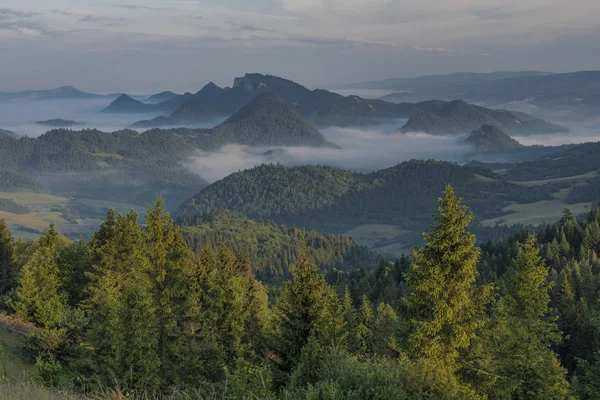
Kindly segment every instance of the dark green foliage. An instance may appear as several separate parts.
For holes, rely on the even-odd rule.
[[[17,270],[14,253],[15,251],[14,240],[4,220],[0,218],[0,296],[3,296],[15,287],[17,283]]]
[[[51,226],[38,241],[13,241],[5,224],[0,223],[0,259],[5,286],[2,305],[36,325],[28,340],[27,353],[35,364],[35,374],[44,384],[116,387],[131,398],[178,393],[185,397],[359,399],[571,399],[574,393],[584,400],[598,397],[597,371],[600,342],[598,295],[600,288],[600,210],[595,210],[580,220],[566,210],[560,223],[539,228],[537,244],[527,231],[476,247],[476,236],[466,230],[472,217],[449,186],[440,202],[440,214],[412,258],[402,257],[394,263],[382,259],[375,268],[359,268],[335,250],[350,251],[345,241],[249,220],[223,210],[205,215],[200,226],[180,228],[172,222],[161,199],[147,210],[145,226],[139,224],[136,212],[120,216],[111,210],[89,243],[68,241]],[[297,260],[290,268],[291,279],[278,275],[271,287],[259,282],[255,276],[291,265],[287,257]],[[322,270],[313,260],[320,259],[333,264]],[[192,253],[183,235],[196,247]],[[495,297],[490,282],[500,289]]]
[[[16,314],[26,320],[37,324],[45,328],[50,328],[61,322],[64,317],[65,310],[61,293],[62,289],[62,283],[60,279],[60,272],[57,263],[57,255],[54,246],[48,247],[42,245],[33,255],[30,260],[23,268],[22,275],[17,292]]]
[[[465,230],[473,217],[462,204],[449,185],[440,202],[440,215],[435,217],[437,225],[431,227],[431,232],[424,234],[426,245],[415,250],[412,265],[406,276],[408,287],[408,292],[406,298],[409,348],[413,356],[432,359],[454,372],[458,367],[457,363],[461,352],[469,347],[478,330],[486,323],[485,307],[491,300],[491,287],[476,287],[477,268],[480,252],[475,246],[476,237]]]
[[[489,171],[466,168],[444,162],[412,160],[394,167],[369,174],[356,174],[334,168],[321,166],[305,166],[292,168],[276,165],[264,165],[234,174],[204,189],[181,207],[178,212],[178,218],[187,225],[193,225],[205,213],[222,208],[241,213],[250,218],[271,219],[277,222],[309,229],[317,229],[327,232],[341,233],[361,224],[397,224],[418,230],[424,229],[431,220],[431,211],[435,206],[438,195],[449,182],[458,189],[481,219],[500,216],[507,213],[502,209],[512,201],[528,203],[551,198],[551,190],[541,185],[535,192],[526,187],[507,182],[498,177],[484,179],[478,174],[489,175]]]
[[[306,253],[302,250],[297,267],[292,270],[292,279],[285,283],[283,291],[277,302],[275,312],[276,319],[275,340],[275,362],[280,373],[277,380],[279,384],[285,383],[293,369],[300,363],[302,349],[312,340],[312,345],[321,347],[337,345],[340,338],[339,333],[335,328],[343,324],[341,313],[337,314],[331,312],[340,301],[339,299],[325,281],[317,266],[306,257]]]
[[[32,211],[27,207],[17,203],[10,199],[8,199],[0,198],[0,211],[1,211],[18,214],[26,214],[30,212]]]
[[[562,340],[555,319],[551,318],[549,305],[550,299],[549,290],[551,284],[548,280],[548,270],[538,253],[536,240],[533,236],[519,246],[517,256],[506,277],[505,293],[499,305],[497,318],[499,322],[496,333],[499,337],[495,347],[499,353],[496,357],[500,361],[496,372],[500,375],[495,391],[501,396],[520,399],[566,399],[569,394],[569,385],[566,379],[566,370],[560,366],[556,355],[550,347]]]
[[[214,248],[223,242],[237,254],[243,254],[251,264],[256,275],[260,280],[271,283],[279,283],[288,278],[291,267],[296,264],[298,257],[297,249],[306,242],[308,257],[320,266],[323,271],[333,274],[340,272],[348,273],[360,267],[370,268],[376,260],[366,247],[360,246],[347,237],[321,234],[315,231],[303,232],[296,228],[281,227],[272,222],[264,222],[247,219],[239,214],[224,210],[219,210],[201,216],[193,226],[186,226],[181,230],[191,250],[199,254],[208,246]]]
[[[8,192],[21,191],[32,191],[34,192],[41,191],[41,188],[38,182],[33,179],[21,174],[5,170],[0,171],[0,191]]]
[[[291,383],[282,396],[285,399],[343,400],[347,399],[358,400],[398,400],[410,398],[405,391],[400,370],[391,365],[379,365],[375,363],[363,362],[338,348],[331,348],[316,356],[316,360],[311,360],[307,357],[294,373]],[[310,376],[316,376],[316,379],[310,379]]]
[[[522,181],[538,180],[570,177],[594,171],[600,170],[600,161],[597,156],[600,149],[600,143],[584,143],[577,145],[571,146],[559,153],[555,154],[536,160],[519,163],[513,166],[507,171],[506,176],[510,179]]]

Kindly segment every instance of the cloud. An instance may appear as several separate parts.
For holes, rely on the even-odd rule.
[[[177,9],[175,8],[163,7],[156,7],[144,5],[140,5],[130,4],[121,5],[117,4],[118,5],[113,5],[110,7],[120,9],[125,9],[131,11],[141,10],[146,11],[177,11]]]
[[[413,49],[415,50],[428,52],[447,53],[453,53],[453,51],[446,48],[440,47],[424,47],[414,46]]]
[[[36,37],[46,35],[50,35],[54,33],[45,23],[39,21],[38,19],[41,15],[40,13],[7,8],[0,8],[0,40],[2,37],[19,38]]]

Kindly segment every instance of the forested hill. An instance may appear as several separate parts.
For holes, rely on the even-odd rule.
[[[223,210],[206,216],[201,226],[180,228],[172,221],[160,199],[148,208],[143,226],[134,210],[125,215],[110,211],[91,240],[69,241],[51,225],[38,240],[15,240],[4,221],[0,219],[0,337],[4,368],[0,391],[5,398],[88,400],[95,399],[201,399],[459,400],[506,399],[597,400],[600,396],[600,261],[600,210],[595,209],[579,220],[566,210],[558,223],[480,246],[471,230],[472,214],[450,185],[439,200],[433,223],[424,234],[425,241],[410,257],[402,256],[394,263],[382,258],[375,268],[355,268],[356,263],[369,259],[355,253],[351,240],[308,234],[305,241],[298,231],[248,220]],[[258,280],[253,272],[280,272],[290,267],[282,286]],[[395,173],[391,168],[385,175],[392,180]],[[185,243],[194,247],[205,246],[195,253]],[[223,232],[223,241],[218,240],[216,231]]]
[[[522,181],[565,178],[588,173],[600,171],[600,146],[600,142],[594,143],[586,143],[566,146],[564,151],[531,161],[527,161],[513,165],[506,171],[506,176],[511,179]]]
[[[213,134],[227,141],[248,145],[293,146],[337,147],[325,139],[322,134],[307,123],[291,108],[271,93],[265,93],[257,97],[220,125],[214,129]]]
[[[12,131],[1,129],[0,130],[0,136],[5,136],[15,139],[19,138],[18,137],[18,135]]]
[[[36,138],[24,138],[16,140],[0,134],[0,168],[18,168],[31,170],[70,171],[77,171],[101,169],[107,166],[117,166],[144,163],[158,159],[177,160],[192,154],[198,150],[213,150],[230,143],[269,146],[333,146],[322,135],[303,120],[293,110],[269,94],[256,99],[232,118],[213,130],[207,129],[154,129],[141,133],[131,130],[125,130],[111,133],[88,129],[79,131],[60,129],[52,130]]]
[[[474,131],[484,125],[491,125],[501,129],[510,135],[527,135],[549,133],[566,133],[568,129],[545,121],[524,113],[504,110],[493,110],[483,107],[469,104],[461,100],[441,104],[440,108],[427,110],[421,109],[417,104],[408,122],[401,128],[401,132],[424,132],[435,135],[458,135]]]
[[[24,175],[9,171],[4,170],[0,170],[0,191],[4,192],[23,191],[32,191],[36,192],[41,190],[40,184],[36,181]]]
[[[270,220],[266,222],[248,219],[239,214],[226,210],[216,210],[209,213],[197,216],[195,225],[183,227],[182,232],[190,249],[199,255],[207,248],[216,248],[221,245],[225,245],[237,254],[242,255],[250,263],[255,274],[261,281],[271,283],[281,283],[290,277],[290,270],[297,261],[300,248],[305,244],[307,248],[307,253],[334,282],[338,271],[349,273],[360,268],[371,269],[376,262],[375,256],[366,247],[358,245],[349,237],[330,235],[323,235],[315,231],[306,231],[292,227],[279,226]]]
[[[505,152],[521,148],[522,146],[518,141],[512,138],[498,127],[491,125],[484,125],[474,131],[465,139],[465,143],[469,144],[474,146],[476,152],[480,154],[490,153]]]
[[[396,224],[411,228],[425,228],[430,222],[431,209],[435,207],[439,191],[449,183],[458,188],[481,219],[505,214],[502,208],[513,202],[527,203],[552,198],[550,190],[541,185],[535,192],[525,187],[504,181],[486,170],[463,167],[445,162],[412,160],[388,169],[369,174],[357,174],[335,168],[320,166],[305,166],[292,168],[276,165],[264,165],[231,175],[202,190],[179,209],[177,215],[182,222],[187,224],[194,223],[196,217],[213,209],[228,209],[252,218],[273,219],[278,222],[309,229],[313,228],[328,232],[343,232],[361,224]]]

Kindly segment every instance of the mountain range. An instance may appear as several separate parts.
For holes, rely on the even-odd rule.
[[[319,126],[343,126],[375,124],[410,118],[417,109],[426,112],[443,116],[457,104],[467,104],[433,100],[417,103],[407,103],[395,104],[387,101],[365,99],[357,96],[344,96],[321,89],[311,90],[295,82],[274,76],[257,74],[247,74],[243,77],[236,78],[232,87],[221,88],[213,83],[208,84],[195,94],[187,94],[169,98],[161,103],[149,104],[122,96],[107,108],[104,112],[134,112],[145,113],[154,112],[163,114],[151,120],[138,121],[133,128],[145,128],[163,126],[180,126],[193,125],[203,121],[208,117],[229,117],[258,96],[267,92],[275,95],[310,123]],[[517,114],[512,112],[491,110],[479,107],[476,121],[458,121],[466,134],[486,123],[496,124],[502,119],[502,128],[525,134],[561,132],[566,130],[524,114]],[[474,113],[461,115],[459,109],[455,115],[463,119],[468,118]],[[171,109],[175,110],[169,115],[163,115]],[[481,113],[486,114],[485,118],[481,117]],[[509,120],[517,120],[512,124]]]
[[[346,88],[377,89],[397,91],[381,99],[397,103],[421,101],[432,98],[447,100],[460,99],[496,107],[498,106],[525,110],[541,115],[551,115],[566,119],[584,117],[595,117],[600,103],[600,71],[584,71],[566,73],[528,72],[497,72],[486,74],[466,73],[385,80],[350,85]]]
[[[88,99],[115,98],[119,94],[114,94],[102,95],[84,92],[72,86],[64,86],[55,89],[47,90],[29,90],[17,92],[0,92],[0,101],[19,100],[49,100]]]

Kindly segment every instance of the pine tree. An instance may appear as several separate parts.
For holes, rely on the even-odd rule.
[[[51,222],[48,229],[46,230],[44,235],[39,240],[40,246],[51,248],[56,247],[61,241],[61,236],[56,229],[55,224]]]
[[[50,328],[61,322],[65,315],[65,309],[61,292],[61,284],[57,262],[57,255],[54,249],[44,247],[40,247],[34,254],[29,262],[24,266],[21,279],[17,292],[16,314],[23,318],[45,328]]]
[[[415,249],[412,266],[406,277],[408,284],[408,293],[405,299],[408,313],[409,342],[410,352],[415,358],[424,357],[434,360],[451,371],[457,370],[460,351],[469,347],[472,339],[486,320],[484,309],[491,299],[491,289],[487,287],[477,287],[475,283],[477,275],[476,267],[480,252],[475,246],[476,239],[474,235],[466,230],[473,216],[455,195],[453,188],[448,185],[440,202],[439,215],[435,217],[436,225],[431,227],[431,232],[423,234],[426,241],[425,247]]]
[[[17,271],[14,258],[14,240],[4,220],[5,219],[0,219],[0,295],[4,295],[15,287]]]
[[[359,308],[357,327],[355,333],[359,345],[358,350],[359,353],[367,353],[372,354],[373,352],[372,340],[375,321],[375,317],[372,304],[365,295],[363,295],[360,310]]]
[[[397,323],[397,316],[393,308],[388,304],[380,303],[377,308],[372,337],[374,353],[379,356],[392,356],[390,345],[396,341],[395,338],[398,328]]]
[[[164,384],[173,384],[177,379],[177,372],[176,363],[180,357],[179,353],[183,337],[181,325],[185,311],[188,279],[194,258],[185,243],[180,231],[171,220],[170,215],[164,212],[164,201],[158,197],[153,208],[149,207],[146,216],[146,235],[147,257],[150,264],[149,277],[152,284],[151,292],[157,319],[158,351],[160,362],[161,377]]]
[[[560,399],[567,398],[569,389],[565,370],[561,367],[556,355],[549,346],[561,342],[561,336],[555,320],[549,316],[550,312],[549,304],[550,300],[549,291],[551,284],[548,280],[548,269],[539,255],[535,238],[531,235],[526,242],[519,246],[518,254],[508,275],[506,285],[506,293],[501,300],[501,311],[499,317],[502,321],[504,335],[499,340],[499,363],[498,374],[504,378],[498,381],[499,391],[514,399]]]
[[[275,352],[279,369],[282,373],[278,380],[279,385],[288,380],[288,375],[300,361],[302,349],[311,339],[313,344],[323,346],[329,346],[335,344],[335,338],[328,336],[329,332],[323,328],[329,324],[329,319],[342,317],[330,314],[331,289],[316,265],[308,260],[304,249],[300,253],[299,265],[292,269],[292,279],[285,283],[283,291],[277,303],[275,312],[277,322],[275,348]]]
[[[147,257],[145,235],[137,221],[137,214],[132,211],[125,216],[119,215],[115,218],[114,225],[103,232],[107,235],[101,240],[93,241],[92,253],[96,262],[88,276],[90,283],[88,287],[89,297],[85,304],[91,323],[87,335],[87,339],[91,345],[90,364],[93,371],[107,384],[117,383],[131,389],[136,389],[135,385],[158,384],[159,380],[158,376],[149,376],[158,373],[158,369],[153,367],[156,354],[156,348],[146,346],[143,342],[158,343],[154,304],[148,304],[152,289],[150,274],[151,265]],[[144,353],[150,361],[148,366],[140,366],[135,358],[125,356],[123,352],[128,346],[140,358]],[[132,377],[132,371],[142,375]]]

